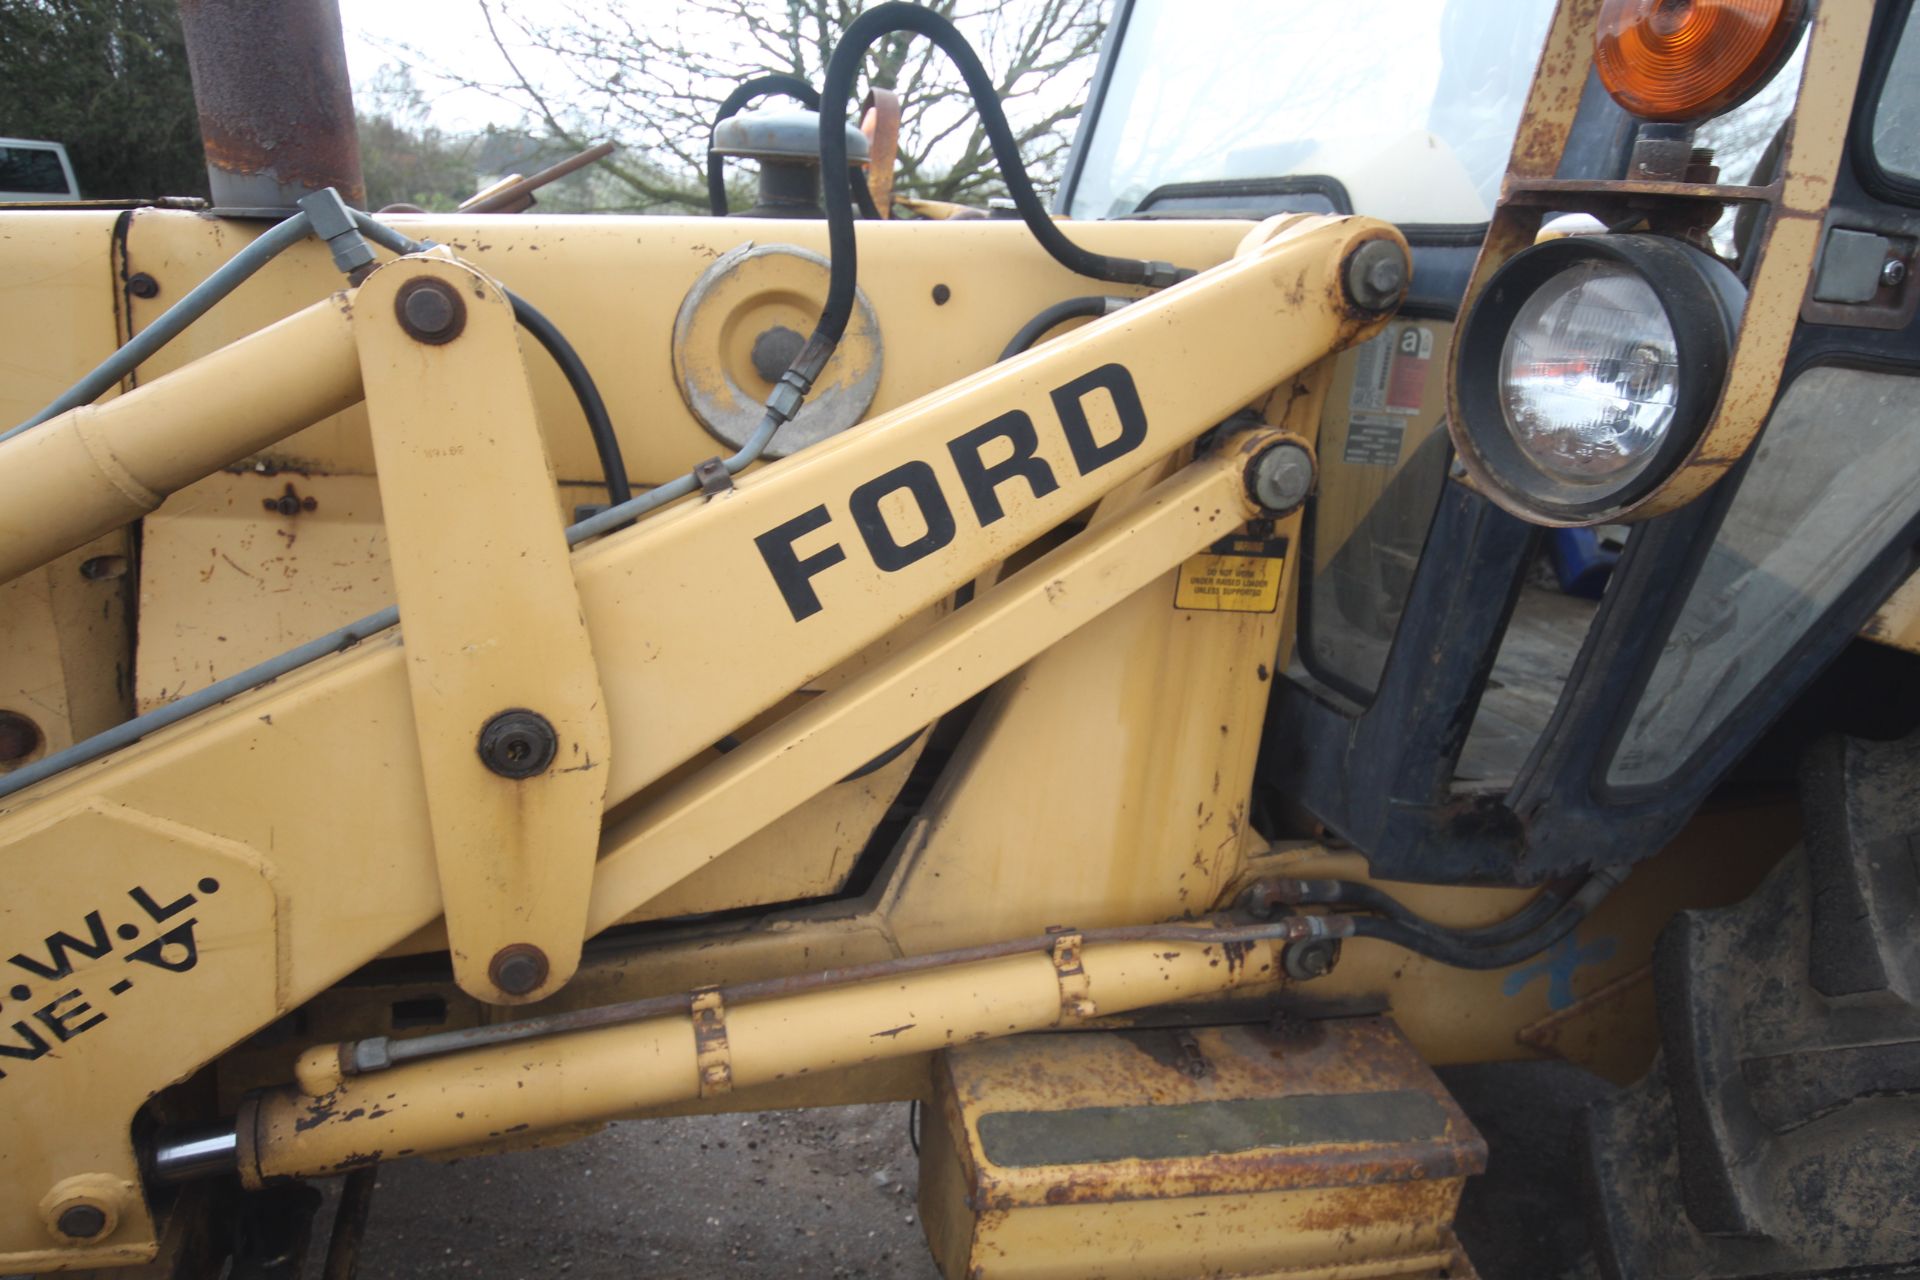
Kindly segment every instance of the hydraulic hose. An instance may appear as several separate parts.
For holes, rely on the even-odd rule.
[[[959,70],[979,113],[996,161],[1022,219],[1048,254],[1073,272],[1114,283],[1162,287],[1194,274],[1168,264],[1097,254],[1073,243],[1049,217],[1030,180],[990,77],[970,45],[949,20],[930,10],[896,0],[865,11],[850,24],[828,62],[820,107],[820,149],[823,174],[847,169],[845,130],[847,106],[868,47],[887,35],[906,30],[929,37]],[[854,304],[857,260],[851,191],[836,182],[823,182],[823,200],[829,223],[830,277],[827,302],[814,331],[789,372],[810,388],[842,337]]]
[[[819,110],[820,96],[809,83],[799,76],[783,73],[776,73],[748,79],[730,92],[716,113],[713,123],[714,127],[736,114],[750,102],[759,97],[778,94],[794,99],[810,110]],[[729,211],[724,174],[724,158],[709,149],[707,163],[707,184],[710,213],[717,217],[726,217]]]
[[[1100,317],[1116,312],[1128,304],[1128,298],[1106,295],[1091,295],[1067,299],[1045,308],[1023,325],[1000,353],[998,360],[1003,361],[1028,350],[1043,336],[1057,326],[1071,319]]]
[[[548,353],[565,377],[585,416],[598,458],[610,503],[623,504],[633,496],[621,449],[603,398],[584,363],[575,350],[552,322],[523,298],[509,290],[507,294],[517,321]]]
[[[81,405],[91,404],[278,255],[310,234],[312,226],[308,213],[301,211],[272,226],[240,251],[94,369],[34,416],[0,435],[0,443]]]
[[[1272,904],[1351,906],[1373,911],[1417,933],[1438,941],[1472,948],[1503,943],[1530,933],[1553,917],[1576,893],[1579,883],[1560,884],[1545,889],[1514,914],[1488,925],[1469,929],[1452,928],[1424,918],[1381,889],[1371,884],[1333,879],[1281,880],[1262,882],[1255,904],[1270,909]]]
[[[1507,967],[1540,953],[1570,934],[1625,877],[1624,869],[1607,869],[1595,873],[1542,924],[1511,939],[1494,943],[1467,943],[1410,926],[1402,921],[1375,916],[1344,916],[1350,936],[1384,941],[1447,965],[1470,970],[1493,970]],[[1542,900],[1537,898],[1521,915]]]

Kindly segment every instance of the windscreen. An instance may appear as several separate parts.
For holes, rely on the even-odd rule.
[[[1341,5],[1269,0],[1134,0],[1068,203],[1072,217],[1093,219],[1126,216],[1152,191],[1167,184],[1312,174],[1334,177],[1347,188],[1355,212],[1409,224],[1476,224],[1489,219],[1555,0],[1353,0]]]

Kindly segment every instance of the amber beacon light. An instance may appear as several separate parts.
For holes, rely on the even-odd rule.
[[[1806,0],[1604,0],[1597,23],[1595,59],[1600,79],[1613,98],[1627,111],[1648,121],[1690,122],[1718,114],[1738,104],[1771,77],[1789,53],[1806,10]]]

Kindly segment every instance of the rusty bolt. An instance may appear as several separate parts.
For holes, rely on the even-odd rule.
[[[762,332],[755,340],[751,350],[751,360],[756,373],[765,381],[771,383],[777,382],[798,356],[804,344],[804,338],[792,328],[776,324]]]
[[[541,949],[529,943],[514,943],[500,949],[490,961],[489,977],[496,987],[509,995],[525,995],[539,988],[546,980],[549,970],[548,961]]]
[[[434,278],[416,278],[401,286],[395,301],[397,319],[404,332],[422,343],[437,345],[452,341],[463,330],[466,318],[466,305],[453,286]]]
[[[60,1234],[72,1239],[90,1239],[102,1234],[107,1224],[107,1214],[98,1206],[90,1203],[80,1202],[65,1207],[58,1215],[57,1226]]]
[[[127,290],[134,298],[151,299],[160,293],[158,282],[149,274],[142,271],[131,276],[127,282]]]
[[[0,710],[0,766],[10,766],[26,759],[39,748],[43,740],[40,728],[31,718],[15,712]]]
[[[1346,292],[1355,306],[1370,312],[1383,312],[1396,304],[1407,282],[1408,266],[1405,253],[1396,242],[1385,239],[1373,239],[1360,246],[1348,259],[1344,280]]]
[[[557,735],[550,722],[536,712],[523,709],[511,709],[494,715],[482,728],[478,743],[479,754],[488,768],[498,775],[513,779],[529,778],[544,772],[551,763],[557,751]]]
[[[1283,514],[1299,507],[1311,491],[1315,470],[1312,456],[1299,444],[1283,441],[1263,450],[1254,460],[1247,473],[1248,490],[1256,502],[1272,514]]]
[[[1340,952],[1340,941],[1333,938],[1319,938],[1291,944],[1285,947],[1282,954],[1283,968],[1289,977],[1302,981],[1323,977],[1332,972],[1337,963]]]

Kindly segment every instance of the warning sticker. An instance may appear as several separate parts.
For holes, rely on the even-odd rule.
[[[1357,349],[1355,379],[1350,405],[1355,413],[1386,413],[1412,415],[1419,412],[1426,393],[1434,349],[1433,329],[1418,325],[1393,326]]]
[[[1356,412],[1351,416],[1342,457],[1346,464],[1393,467],[1398,461],[1406,426],[1406,419],[1382,414],[1364,414]]]
[[[1272,521],[1255,521],[1242,532],[1216,542],[1206,552],[1188,559],[1179,569],[1174,605],[1181,610],[1269,613],[1278,608],[1288,540],[1271,535]]]

